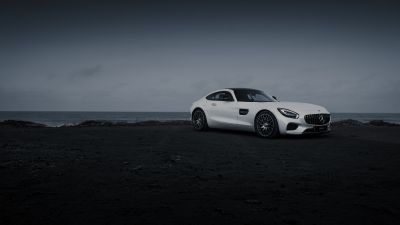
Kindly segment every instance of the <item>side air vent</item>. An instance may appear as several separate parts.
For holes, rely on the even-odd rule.
[[[294,123],[289,123],[287,126],[287,130],[296,130],[298,128],[298,124]]]

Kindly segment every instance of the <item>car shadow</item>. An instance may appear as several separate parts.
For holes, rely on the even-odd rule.
[[[285,139],[289,140],[308,139],[326,139],[331,137],[332,133],[328,133],[324,134],[313,134],[293,135],[281,135],[276,138],[270,139],[267,140],[275,140],[281,139],[279,140]],[[262,138],[258,136],[257,135],[256,133],[252,132],[236,130],[219,129],[213,128],[214,129],[210,129],[206,132],[210,132],[218,134],[225,134],[243,136],[255,138]]]
[[[232,130],[224,129],[210,128],[207,131],[207,132],[211,132],[217,134],[225,134],[238,135],[242,136],[253,137],[257,138],[257,135],[255,133],[251,132],[242,131],[238,130]]]

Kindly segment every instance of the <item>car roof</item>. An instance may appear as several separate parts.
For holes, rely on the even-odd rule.
[[[254,90],[259,91],[257,89],[247,88],[225,88],[227,89],[235,91],[240,90]]]
[[[233,91],[233,92],[241,90],[253,90],[258,91],[260,90],[249,88],[225,88],[221,89],[215,90],[211,92],[204,96],[205,97],[212,94],[223,91]]]

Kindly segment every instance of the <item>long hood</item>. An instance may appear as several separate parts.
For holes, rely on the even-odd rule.
[[[317,105],[307,103],[293,102],[274,102],[274,105],[278,108],[283,108],[291,110],[303,115],[308,114],[328,113],[329,113],[324,107]]]

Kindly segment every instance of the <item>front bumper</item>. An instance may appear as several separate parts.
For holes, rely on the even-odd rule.
[[[331,130],[331,126],[330,122],[321,125],[311,124],[307,123],[304,119],[304,117],[301,117],[297,119],[288,118],[284,117],[286,118],[280,118],[279,125],[279,129],[281,134],[295,135],[310,134],[318,134],[329,133]]]
[[[309,128],[304,131],[303,130],[303,134],[318,134],[329,133],[331,130],[330,125],[318,125],[316,126],[311,127],[313,128]]]
[[[329,122],[328,124],[322,125],[301,124],[300,125],[299,123],[297,129],[293,130],[285,130],[285,134],[301,135],[302,134],[317,134],[328,133],[331,131],[331,127]]]

